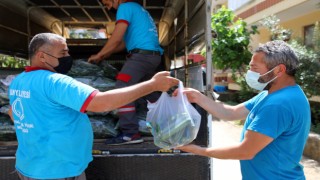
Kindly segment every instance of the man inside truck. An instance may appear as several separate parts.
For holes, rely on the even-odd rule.
[[[310,108],[308,100],[299,85],[296,84],[294,76],[299,64],[298,59],[293,50],[284,41],[271,41],[259,46],[253,55],[249,64],[250,68],[247,72],[246,77],[246,81],[249,86],[261,92],[250,100],[235,106],[231,106],[213,101],[194,89],[188,88],[184,91],[190,102],[196,103],[216,117],[225,120],[235,120],[246,119],[242,132],[240,143],[225,147],[217,147],[207,148],[194,145],[188,145],[177,148],[181,150],[199,155],[222,159],[236,159],[240,160],[241,168],[243,179],[285,179],[289,180],[294,179],[305,179],[303,168],[300,162],[309,132],[311,119],[310,114]]]
[[[108,57],[113,53],[118,52],[126,48],[128,53],[126,61],[116,78],[116,88],[120,88],[132,85],[149,79],[156,73],[157,69],[161,62],[161,55],[163,54],[163,50],[160,46],[158,36],[157,28],[151,16],[140,4],[126,0],[102,0],[103,3],[109,11],[116,11],[116,25],[111,37],[102,49],[96,54],[91,56],[88,61],[96,63]],[[107,139],[105,143],[112,145],[139,143],[144,142],[139,132],[139,126],[136,112],[137,102],[131,102],[118,109],[119,119],[119,126],[121,133],[116,137],[111,139]],[[162,95],[159,92],[154,92],[144,97],[147,101],[154,102]]]
[[[178,80],[169,76],[169,72],[160,72],[153,76],[150,80],[128,87],[102,92],[101,92],[68,76],[64,75],[70,70],[73,60],[69,54],[65,38],[55,34],[49,33],[42,33],[34,36],[29,45],[29,55],[31,62],[31,66],[26,67],[24,71],[15,78],[9,86],[10,114],[14,122],[18,143],[18,147],[16,153],[16,167],[18,175],[22,180],[45,179],[56,179],[81,180],[86,179],[85,170],[92,159],[93,133],[91,125],[88,117],[85,113],[86,111],[97,112],[103,112],[113,110],[150,93],[154,91],[167,91],[169,88],[178,84]]]

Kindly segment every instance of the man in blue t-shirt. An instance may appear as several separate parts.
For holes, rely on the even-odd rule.
[[[96,63],[108,57],[113,53],[126,49],[129,54],[123,67],[117,76],[116,88],[126,87],[149,79],[156,73],[158,67],[162,66],[161,57],[163,50],[159,44],[157,29],[150,14],[138,3],[127,0],[102,0],[103,4],[111,11],[116,11],[116,25],[111,37],[102,49],[96,54],[91,56],[88,61]],[[139,128],[138,120],[136,114],[136,108],[138,104],[137,102],[131,102],[118,109],[119,117],[119,125],[121,132],[118,137],[111,139],[107,139],[106,144],[116,145],[125,144],[139,143],[143,142],[138,130]],[[143,97],[150,102],[155,102],[160,96],[160,92],[155,92]]]
[[[248,180],[278,180],[305,179],[303,168],[299,163],[302,157],[303,151],[309,132],[311,119],[309,102],[299,85],[296,84],[294,77],[296,71],[299,63],[297,57],[292,49],[284,41],[271,41],[257,48],[249,64],[250,68],[247,72],[246,77],[247,84],[252,88],[261,91],[258,95],[247,101],[236,106],[232,106],[216,102],[211,100],[194,89],[187,89],[183,92],[187,94],[189,101],[196,103],[218,118],[226,120],[233,120],[246,119],[243,129],[240,143],[232,146],[212,148],[206,148],[193,145],[188,145],[177,148],[182,150],[200,155],[222,159],[239,159],[240,161],[243,179]]]
[[[178,84],[178,80],[169,76],[169,72],[161,72],[155,75],[152,79],[136,85],[120,89],[101,92],[68,76],[64,75],[70,70],[73,61],[68,52],[68,48],[65,39],[58,35],[50,33],[43,33],[35,35],[29,44],[29,55],[31,62],[31,66],[26,67],[24,71],[15,78],[10,85],[8,91],[11,105],[9,113],[14,122],[17,136],[18,144],[16,155],[16,166],[17,172],[20,178],[29,180],[38,179],[59,179],[63,178],[84,180],[86,178],[84,172],[92,158],[93,133],[89,119],[85,113],[86,111],[97,112],[103,112],[112,110],[150,93],[154,91],[167,91],[170,87]]]

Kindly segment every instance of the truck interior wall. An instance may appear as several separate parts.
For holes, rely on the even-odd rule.
[[[15,29],[19,31],[27,33],[27,19],[23,16],[7,8],[0,5],[0,21],[1,25],[9,27],[13,29]]]
[[[196,36],[200,32],[204,32],[204,29],[206,25],[205,19],[204,21],[203,17],[205,17],[205,6],[204,3],[194,16],[190,17],[188,24],[188,39],[192,39],[191,38]]]
[[[185,46],[185,33],[184,29],[185,27],[185,4],[179,13],[177,17],[177,22],[175,30],[176,39],[175,48],[175,54],[176,54],[184,50]],[[182,55],[177,55],[179,56],[183,55],[181,54]]]
[[[26,58],[27,57],[28,37],[25,35],[20,34],[1,27],[0,28],[0,52],[1,54],[16,55]]]
[[[189,46],[189,51],[192,52],[197,52],[197,53],[202,50],[205,46],[205,36],[203,34],[199,37],[198,37],[194,40],[189,43],[188,48]]]
[[[168,35],[167,33],[168,39],[168,41],[169,43],[167,47],[168,47],[168,56],[170,60],[174,59],[174,47],[175,43],[174,45],[175,40],[174,42],[175,32],[175,27],[176,26],[172,25],[169,30]]]
[[[51,30],[46,28],[42,26],[37,24],[38,23],[31,22],[30,25],[30,35],[33,36],[39,33],[48,32],[52,32]]]
[[[188,9],[189,15],[188,15],[190,18],[190,13],[200,4],[204,4],[204,1],[202,0],[197,1],[193,0],[188,0]]]
[[[184,55],[184,54],[180,52],[184,51],[185,46],[185,42],[184,31],[181,31],[177,34],[176,39],[176,51],[175,53],[179,56]]]
[[[25,53],[26,51],[28,41],[27,32],[27,23],[26,19],[22,16],[6,8],[7,7],[0,6],[0,24],[2,25],[0,28],[0,47],[1,53],[10,54],[8,53],[14,52]],[[22,33],[18,33],[11,30],[9,28],[13,29],[20,32]],[[8,21],[8,17],[10,17],[10,21]],[[26,34],[21,34],[24,33]]]
[[[174,52],[175,54],[174,49],[174,39],[168,46],[167,50],[168,49],[167,53],[168,51],[168,56],[170,60],[173,60],[174,58]]]
[[[181,11],[180,11],[177,17],[177,28],[176,29],[178,30],[182,28],[183,28],[183,27],[185,23],[185,7],[184,5]]]
[[[189,21],[188,22],[188,42],[189,52],[194,51],[198,51],[202,49],[205,45],[205,29],[206,23],[203,17],[205,17],[205,4],[202,4],[194,15],[195,16],[190,17]]]
[[[172,41],[175,36],[175,29],[176,29],[174,25],[173,24],[169,30],[168,34],[169,38],[167,39],[169,39],[169,43],[172,43]]]
[[[206,25],[206,19],[202,17],[206,17],[205,5],[204,1],[193,1],[189,0],[188,3],[188,14],[187,12],[188,18],[186,24],[185,21],[185,5],[179,13],[177,17],[177,23],[176,27],[172,26],[171,27],[168,34],[169,36],[169,53],[170,51],[169,56],[173,60],[173,56],[172,52],[177,53],[180,55],[185,55],[183,54],[186,45],[188,46],[192,43],[194,47],[194,43],[192,39],[200,33],[204,34],[204,28]],[[188,27],[187,32],[188,35],[186,40],[185,38],[185,25],[189,26]],[[199,36],[198,39],[194,39],[199,42],[200,38],[204,43],[204,37]],[[175,35],[176,37],[176,43],[173,42],[172,39]],[[175,50],[174,52],[172,47],[176,46]]]
[[[29,40],[28,37],[28,27],[27,18],[5,7],[1,6],[0,7],[0,26],[1,24],[0,31],[0,51],[5,54],[21,56],[22,57],[27,58],[27,52]],[[50,30],[43,27],[33,22],[30,22],[30,35],[32,36],[38,33],[43,32],[50,32]]]

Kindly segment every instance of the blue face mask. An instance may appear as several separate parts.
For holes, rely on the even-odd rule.
[[[272,69],[266,73],[261,75],[259,75],[261,74],[250,70],[248,70],[245,78],[248,85],[252,88],[260,91],[264,90],[265,87],[271,82],[275,80],[278,76],[275,77],[269,81],[265,83],[262,83],[258,81],[260,77],[265,75],[273,71],[276,68],[274,68]]]
[[[63,74],[67,74],[71,68],[73,64],[73,58],[71,56],[67,56],[59,58],[58,58],[47,53],[43,52],[44,53],[48,55],[57,59],[58,59],[59,64],[57,65],[59,66],[54,67],[50,64],[46,62],[45,63],[52,67],[56,72]]]

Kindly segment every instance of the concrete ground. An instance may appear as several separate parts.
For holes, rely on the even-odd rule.
[[[229,122],[217,120],[212,121],[212,146],[215,147],[224,146],[239,142],[242,127],[234,124],[233,122]],[[240,169],[240,164],[238,160],[221,160],[212,158],[212,162],[213,166],[211,176],[212,174],[212,180],[242,180]],[[304,166],[305,175],[307,180],[320,180],[320,163],[304,156],[300,163]]]

